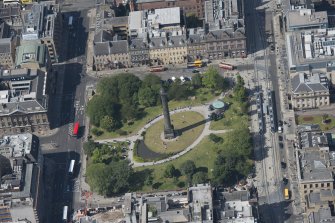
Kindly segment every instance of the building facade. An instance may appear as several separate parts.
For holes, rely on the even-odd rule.
[[[330,101],[329,82],[326,74],[320,73],[314,73],[308,74],[304,73],[300,73],[293,77],[291,82],[292,84],[292,104],[293,108],[298,110],[311,108],[315,108],[322,107],[330,105]]]

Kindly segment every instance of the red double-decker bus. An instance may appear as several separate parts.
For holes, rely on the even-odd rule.
[[[80,127],[79,122],[75,122],[73,128],[72,136],[76,137],[78,135],[79,127]]]
[[[219,66],[220,68],[228,70],[234,70],[235,68],[235,66],[227,63],[221,62],[220,61]]]

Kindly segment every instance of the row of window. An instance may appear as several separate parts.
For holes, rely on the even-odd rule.
[[[316,184],[311,184],[307,185],[309,184],[304,184],[304,189],[309,188],[319,188],[319,184],[320,184],[320,186],[321,188],[328,187],[326,188],[330,187],[331,184],[330,183],[314,183]]]
[[[314,107],[309,103],[307,104],[297,104],[297,108],[301,108],[308,107],[306,108]],[[323,104],[323,102],[316,103],[316,106],[319,106],[328,105],[328,103],[326,100]]]
[[[319,100],[317,99],[321,100],[325,100],[323,99],[328,100],[328,97],[318,97],[320,98],[316,97],[313,97],[313,99],[306,99],[307,100],[305,101],[315,100]],[[305,99],[297,99],[298,102],[304,102],[305,100]]]

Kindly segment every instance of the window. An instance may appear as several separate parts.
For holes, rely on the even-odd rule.
[[[321,187],[324,187],[324,183],[321,183]]]
[[[315,188],[318,188],[318,184],[315,184]]]
[[[304,185],[304,189],[308,188],[307,187],[307,185]]]
[[[330,187],[330,183],[327,183],[327,187]]]

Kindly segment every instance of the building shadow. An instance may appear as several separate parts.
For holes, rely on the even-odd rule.
[[[208,117],[207,119],[205,119],[190,125],[180,129],[176,129],[175,131],[177,135],[181,135],[185,132],[195,128],[206,123],[207,122],[211,121],[210,120]]]

